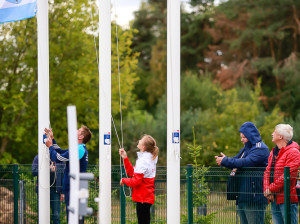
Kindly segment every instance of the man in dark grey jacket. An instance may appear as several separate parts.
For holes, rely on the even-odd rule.
[[[51,163],[49,167],[50,173],[50,199],[51,215],[53,222],[53,224],[60,224],[60,197],[62,190],[62,181],[65,165],[63,164],[56,164],[52,162]],[[38,195],[38,186],[39,188],[38,179],[38,155],[36,155],[33,161],[32,166],[32,175],[37,177],[36,185],[35,190]]]

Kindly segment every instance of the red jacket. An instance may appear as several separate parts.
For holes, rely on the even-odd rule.
[[[155,187],[154,183],[155,179],[157,158],[153,159],[152,153],[146,152],[137,152],[138,158],[136,162],[136,167],[135,165],[134,169],[128,158],[124,159],[124,163],[127,174],[130,178],[122,178],[122,182],[128,186],[132,188],[132,200],[138,202],[154,204],[155,198]]]
[[[290,167],[291,187],[291,203],[298,203],[298,200],[296,192],[296,183],[297,173],[299,168],[300,162],[300,157],[299,146],[296,142],[292,142],[289,146],[283,147],[279,150],[278,157],[275,163],[274,172],[274,180],[272,184],[269,184],[269,179],[270,173],[274,147],[270,154],[267,167],[264,173],[264,190],[269,189],[275,196],[276,204],[284,204],[284,167]]]

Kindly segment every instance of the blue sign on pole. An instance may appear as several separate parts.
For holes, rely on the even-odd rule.
[[[105,133],[104,136],[104,145],[110,145],[111,143],[111,139],[110,141],[111,137],[111,136],[109,132],[107,133]]]
[[[47,139],[47,135],[45,134],[43,134],[43,143],[44,145]]]
[[[180,139],[179,130],[178,130],[174,132],[172,132],[172,143],[179,144],[180,143]]]

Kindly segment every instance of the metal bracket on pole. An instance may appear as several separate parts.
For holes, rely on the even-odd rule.
[[[79,216],[85,216],[93,214],[93,209],[89,207],[86,206],[88,206],[89,190],[89,181],[94,180],[94,174],[92,173],[80,173],[80,182],[79,199]]]

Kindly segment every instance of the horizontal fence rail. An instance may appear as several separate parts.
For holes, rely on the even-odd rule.
[[[264,175],[264,168],[255,168],[239,169],[234,176],[230,176],[232,170],[216,167],[209,167],[211,168],[187,166],[181,168],[180,179],[180,190],[181,194],[180,203],[180,223],[222,223],[231,224],[240,223],[236,204],[236,200],[255,200],[258,198],[263,198],[263,191],[258,192],[253,190],[259,184],[263,190],[263,184],[262,179]],[[0,165],[0,223],[10,224],[27,223],[38,223],[38,199],[36,191],[36,178],[32,174],[32,169],[31,165]],[[131,200],[129,187],[120,187],[120,166],[112,166],[112,203],[111,207],[112,223],[137,223],[135,203]],[[155,183],[155,203],[151,208],[151,223],[166,223],[167,215],[166,167],[157,167],[157,171]],[[88,206],[93,208],[93,214],[85,218],[85,223],[98,223],[98,205],[95,201],[99,193],[99,173],[98,166],[90,165],[86,171],[95,174],[95,179],[89,183],[89,192],[90,194]],[[297,177],[291,175],[287,172],[274,173],[274,179],[276,175],[283,178],[286,190],[277,194],[283,194],[286,199],[294,196],[290,194],[290,184],[292,179]],[[66,218],[66,207],[64,201],[60,201],[60,223],[67,223]],[[272,223],[271,211],[270,204],[265,206],[265,223]],[[257,203],[253,203],[253,209],[257,210],[264,209],[261,205],[263,199],[259,199]],[[290,204],[285,205],[285,211],[288,215],[286,220],[290,220]],[[240,188],[246,179],[250,184],[244,188]],[[51,224],[54,218],[51,212]],[[55,172],[64,172],[62,169]],[[49,183],[48,187],[55,184]]]

